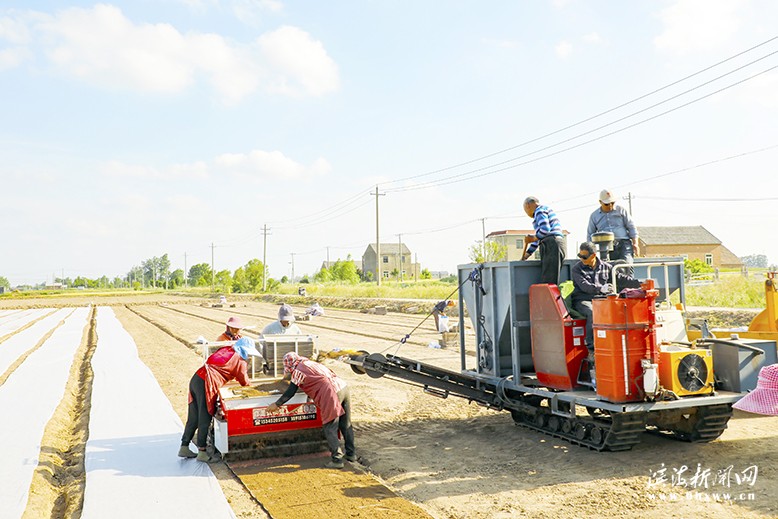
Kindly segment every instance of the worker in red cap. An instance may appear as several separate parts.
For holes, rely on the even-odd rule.
[[[226,328],[225,332],[220,335],[217,339],[217,341],[234,341],[239,339],[242,337],[240,332],[244,327],[239,317],[231,316],[226,322]]]
[[[290,375],[291,382],[288,389],[278,400],[267,407],[267,411],[272,413],[294,396],[300,387],[315,404],[323,422],[323,429],[331,455],[331,460],[324,466],[339,469],[344,467],[344,455],[340,448],[338,430],[342,436],[345,444],[345,460],[352,462],[360,461],[356,455],[354,443],[354,434],[350,416],[350,400],[349,391],[345,381],[337,376],[333,371],[321,364],[301,356],[294,352],[288,352],[283,356],[284,373]]]
[[[188,415],[182,438],[178,456],[186,458],[195,458],[199,461],[210,463],[218,460],[218,458],[209,456],[206,450],[207,433],[210,427],[211,420],[216,410],[216,401],[219,389],[229,381],[235,379],[243,386],[249,386],[249,382],[247,370],[247,361],[249,356],[254,356],[262,358],[252,339],[246,337],[238,339],[233,345],[220,348],[210,355],[204,365],[190,378],[188,400]],[[189,445],[195,435],[197,430],[197,438],[195,443],[198,449],[197,453],[190,450]]]

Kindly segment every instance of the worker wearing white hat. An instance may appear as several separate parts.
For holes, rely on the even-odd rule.
[[[605,189],[600,192],[599,199],[600,207],[591,214],[587,230],[587,240],[591,241],[594,233],[603,231],[614,233],[613,249],[609,254],[610,261],[623,260],[628,263],[633,263],[633,257],[639,255],[638,232],[630,214],[622,206],[616,205],[616,198],[612,191]]]
[[[287,304],[283,304],[279,309],[278,316],[278,320],[267,325],[262,331],[262,335],[298,334],[302,334],[302,332],[297,324],[295,324],[295,319],[294,312],[291,306]]]

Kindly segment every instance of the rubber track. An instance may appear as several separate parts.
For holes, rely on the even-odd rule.
[[[640,436],[646,429],[645,413],[620,413],[612,415],[610,420],[579,417],[573,420],[556,415],[552,415],[547,408],[540,408],[538,413],[544,417],[539,426],[538,415],[532,416],[521,414],[522,419],[516,420],[517,413],[511,412],[516,424],[599,452],[604,450],[613,451],[622,451],[629,450],[640,441]],[[599,444],[592,439],[591,431],[596,426],[602,432]],[[582,439],[576,436],[576,426],[586,426],[586,433]],[[553,418],[558,419],[560,426],[556,432],[549,427],[549,421]],[[564,432],[561,426],[567,421],[570,426],[570,433]]]

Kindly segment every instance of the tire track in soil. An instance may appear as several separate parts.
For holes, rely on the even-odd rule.
[[[86,478],[84,461],[89,428],[93,374],[91,366],[91,360],[97,345],[96,324],[96,307],[92,307],[88,326],[84,328],[81,344],[76,352],[63,398],[46,427],[42,440],[38,466],[33,474],[27,506],[22,517],[26,519],[38,519],[44,517],[55,519],[75,519],[81,516]]]

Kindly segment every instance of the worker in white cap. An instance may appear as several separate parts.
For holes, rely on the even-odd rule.
[[[621,206],[616,204],[616,198],[612,191],[605,189],[600,192],[599,199],[600,207],[591,214],[588,225],[587,234],[587,240],[591,242],[593,234],[597,232],[610,232],[614,234],[613,250],[609,253],[609,261],[622,260],[632,264],[634,256],[639,256],[638,232],[630,214]]]
[[[284,304],[280,306],[278,314],[278,320],[267,325],[262,331],[262,335],[298,334],[302,334],[302,332],[297,324],[295,324],[295,319],[294,312],[291,306],[287,304]]]

